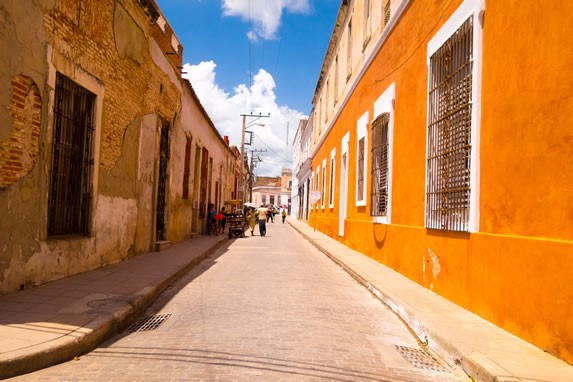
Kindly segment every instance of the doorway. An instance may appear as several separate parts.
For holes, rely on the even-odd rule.
[[[157,189],[156,212],[156,241],[161,241],[166,240],[166,189],[168,172],[169,156],[169,123],[162,123],[160,143],[158,185]]]

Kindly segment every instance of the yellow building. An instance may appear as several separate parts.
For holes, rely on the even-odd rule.
[[[321,199],[312,207],[309,222],[319,230],[386,265],[444,297],[566,361],[573,362],[573,317],[570,308],[573,297],[573,158],[573,68],[573,45],[563,37],[573,33],[573,2],[533,2],[478,0],[435,1],[431,0],[343,0],[313,99],[314,126],[311,183]]]

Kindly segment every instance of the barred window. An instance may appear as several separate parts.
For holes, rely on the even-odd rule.
[[[358,145],[358,154],[357,152],[358,159],[357,182],[357,200],[361,202],[364,198],[364,181],[365,183],[364,174],[364,170],[365,148],[365,139],[364,137],[359,140]]]
[[[372,182],[371,205],[371,216],[387,216],[388,210],[388,197],[389,147],[388,130],[390,113],[383,113],[372,122],[372,169],[371,176]]]
[[[329,195],[329,207],[333,209],[334,203],[334,189],[335,159],[333,152],[332,154],[331,152],[330,167],[330,176]]]
[[[386,26],[388,23],[391,17],[391,1],[389,0],[387,0],[385,4],[384,3],[383,16],[383,26]]]
[[[94,116],[95,95],[63,75],[57,73],[56,78],[54,106],[54,118],[48,200],[48,225],[47,232],[48,236],[71,234],[89,235],[91,211],[91,203],[93,190],[94,136],[95,127]]]
[[[471,153],[472,145],[471,139],[473,40],[473,15],[430,57],[429,75],[430,79],[428,111],[427,173],[426,208],[426,226],[430,228],[457,231],[469,231]]]

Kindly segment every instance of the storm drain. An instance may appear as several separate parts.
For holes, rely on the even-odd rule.
[[[129,333],[137,332],[155,330],[169,318],[172,314],[160,314],[156,315],[150,316],[144,318],[137,322],[128,329]]]
[[[443,366],[436,360],[421,349],[412,348],[404,346],[395,345],[399,353],[411,364],[417,368],[427,370],[441,372],[446,373],[451,372]]]

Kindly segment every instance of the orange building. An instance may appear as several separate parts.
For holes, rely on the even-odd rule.
[[[567,362],[573,362],[573,266],[573,44],[564,37],[573,34],[573,2],[554,1],[536,2],[477,0],[346,0],[342,3],[313,99],[314,135],[311,183],[322,199],[314,206],[309,223],[330,236],[388,266],[442,296]]]

